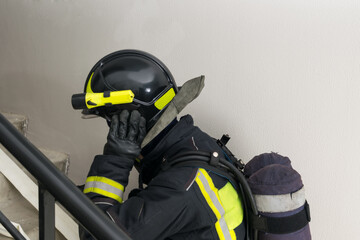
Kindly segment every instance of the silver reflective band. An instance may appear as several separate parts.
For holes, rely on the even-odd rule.
[[[103,190],[107,192],[112,193],[118,196],[122,199],[123,197],[124,192],[121,190],[108,184],[102,182],[96,181],[89,181],[91,182],[86,182],[84,189],[84,191],[89,188],[97,188]]]
[[[287,194],[279,195],[254,195],[257,207],[260,212],[274,213],[275,212],[285,212],[294,210],[299,208],[305,204],[305,190],[303,186],[301,189],[296,192]]]
[[[218,220],[225,240],[232,240],[228,227],[224,218],[225,211],[215,193],[211,188],[206,178],[200,170],[197,171],[200,172],[200,173],[198,177],[199,179],[202,183],[206,192],[207,192],[210,198],[216,209],[217,209],[221,216],[222,217]]]

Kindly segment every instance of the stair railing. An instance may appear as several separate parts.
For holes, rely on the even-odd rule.
[[[26,138],[0,113],[0,143],[38,180],[39,192],[39,240],[55,240],[55,201],[58,201],[92,236],[99,240],[130,240],[131,238],[121,229],[114,223],[97,207],[61,172],[55,167],[49,159]],[[9,232],[16,239],[25,239],[0,211],[0,221]]]

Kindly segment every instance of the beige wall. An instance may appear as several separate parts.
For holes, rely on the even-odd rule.
[[[73,110],[70,102],[71,94],[81,92],[88,72],[94,63],[106,54],[119,49],[134,48],[149,51],[164,61],[171,70],[180,85],[187,79],[203,74],[207,76],[206,85],[201,97],[185,111],[194,115],[196,124],[215,137],[220,137],[223,132],[230,133],[233,139],[228,143],[236,155],[247,161],[255,155],[264,152],[274,151],[290,157],[295,168],[302,174],[307,190],[307,197],[311,205],[313,220],[311,225],[314,240],[358,239],[360,188],[360,109],[360,6],[356,0],[280,1],[229,1],[164,1],[90,1],[0,0],[0,110],[26,114],[30,119],[30,138],[38,145],[72,154],[70,178],[77,183],[83,182],[94,155],[101,153],[106,135],[107,127],[102,119],[82,120],[79,112]]]

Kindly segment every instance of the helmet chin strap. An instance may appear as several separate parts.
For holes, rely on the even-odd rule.
[[[158,120],[154,125],[149,131],[145,137],[141,145],[142,149],[144,147],[154,139],[165,127],[169,125],[186,106],[196,98],[197,98],[203,89],[204,85],[205,76],[202,76],[189,80],[183,84],[179,91],[175,96],[171,102],[169,103],[164,112]]]

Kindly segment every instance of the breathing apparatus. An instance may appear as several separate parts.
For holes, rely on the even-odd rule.
[[[237,159],[226,146],[230,138],[229,135],[224,135],[217,142],[224,154],[225,159],[221,158],[219,153],[215,152],[210,152],[192,151],[180,153],[169,160],[163,163],[162,169],[165,170],[175,166],[200,167],[225,177],[229,180],[242,198],[244,213],[246,224],[246,240],[311,240],[311,236],[309,228],[310,216],[310,210],[303,194],[303,188],[296,192],[290,192],[293,188],[284,188],[283,182],[279,182],[279,180],[289,182],[292,187],[296,185],[295,189],[302,186],[300,175],[290,166],[290,160],[286,161],[286,157],[272,153],[269,155],[277,155],[275,161],[266,159],[269,154],[262,154],[252,159],[246,166],[241,159]],[[259,200],[260,195],[256,188],[259,183],[269,182],[269,178],[272,180],[270,192],[265,193],[266,200]],[[256,174],[259,170],[267,173],[257,175],[261,177],[256,179]],[[255,175],[249,177],[248,173],[254,170]],[[268,194],[274,191],[281,195]],[[283,199],[289,195],[288,202]],[[260,187],[260,193],[264,189]],[[291,204],[292,208],[288,208]]]
[[[107,55],[98,61],[90,71],[86,80],[83,93],[75,94],[72,97],[72,105],[74,109],[83,109],[82,113],[87,116],[92,115],[103,117],[109,122],[111,121],[111,116],[118,113],[124,109],[133,110],[137,109],[146,120],[148,130],[156,123],[168,104],[174,97],[178,91],[175,81],[170,71],[161,61],[151,54],[137,50],[122,50]]]

